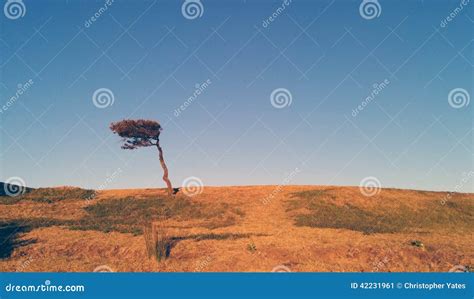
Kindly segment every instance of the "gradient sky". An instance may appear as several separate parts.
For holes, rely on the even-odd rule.
[[[0,181],[19,176],[31,187],[67,185],[96,188],[106,183],[107,188],[164,187],[155,147],[130,151],[120,149],[120,139],[108,129],[110,122],[126,118],[158,119],[164,127],[161,140],[172,181],[176,186],[189,176],[199,177],[206,185],[238,185],[281,184],[291,175],[291,184],[338,185],[358,185],[365,177],[376,177],[383,187],[474,192],[473,179],[463,180],[473,169],[473,102],[458,109],[449,106],[448,95],[454,88],[463,88],[473,95],[473,6],[471,2],[444,27],[439,24],[459,5],[460,1],[399,1],[379,0],[381,11],[378,17],[368,20],[359,13],[360,1],[341,1],[293,0],[278,17],[265,28],[261,24],[281,6],[282,1],[220,1],[202,0],[203,16],[191,20],[184,17],[180,8],[184,1],[116,1],[87,28],[84,24],[104,5],[104,1],[45,0],[41,1],[23,0],[27,13],[14,21],[1,14],[0,64],[1,68],[0,104],[4,105],[17,92],[18,86],[31,79],[34,83],[0,116]],[[292,104],[279,110],[271,105],[270,95],[276,88],[287,88],[292,94]],[[92,97],[98,88],[109,88],[114,95],[114,104],[100,110],[93,104]],[[207,80],[213,82],[177,118],[173,113],[195,92],[195,85]],[[351,112],[384,80],[391,82],[355,118]]]

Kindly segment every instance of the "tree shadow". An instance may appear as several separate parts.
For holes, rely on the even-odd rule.
[[[196,234],[180,237],[172,237],[166,245],[166,253],[165,255],[167,259],[170,255],[172,250],[180,241],[187,240],[201,241],[208,240],[233,240],[245,238],[249,238],[255,236],[269,236],[265,234],[235,234],[231,233],[217,234],[211,233],[209,234]]]
[[[24,246],[35,243],[37,241],[32,239],[25,240],[20,238],[22,234],[30,231],[31,227],[27,225],[21,223],[17,221],[13,221],[11,222],[0,222],[0,259],[6,259],[11,257],[11,255],[15,249]]]

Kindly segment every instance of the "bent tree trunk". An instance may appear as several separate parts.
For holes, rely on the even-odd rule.
[[[159,157],[160,163],[164,173],[163,172],[163,177],[162,177],[167,186],[168,195],[171,196],[173,191],[171,182],[168,177],[168,169],[165,163],[163,155],[163,151],[161,147],[158,142],[156,145],[158,149],[159,153]]]

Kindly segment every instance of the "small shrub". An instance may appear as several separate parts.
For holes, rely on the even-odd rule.
[[[257,250],[257,248],[253,241],[251,243],[247,244],[247,250],[251,252],[252,253],[256,252]]]
[[[145,226],[143,230],[145,242],[147,253],[149,258],[154,257],[158,262],[169,257],[174,240],[167,232],[164,226],[152,224],[148,226]]]
[[[414,240],[410,241],[410,244],[413,246],[420,248],[424,248],[424,243],[423,245],[422,241],[417,240]]]

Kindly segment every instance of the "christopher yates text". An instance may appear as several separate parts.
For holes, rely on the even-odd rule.
[[[466,289],[466,284],[464,283],[449,283],[451,282],[445,283],[417,283],[405,282],[402,286],[406,289],[424,289],[428,290],[445,289]]]

